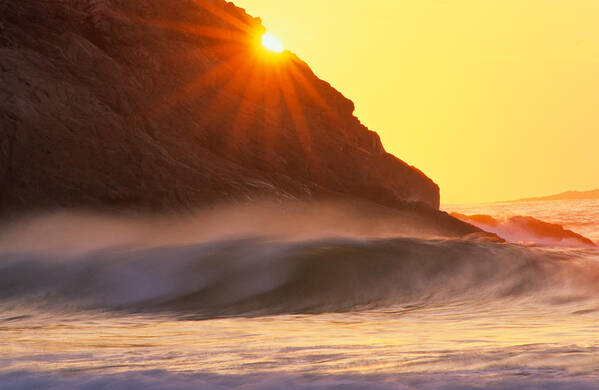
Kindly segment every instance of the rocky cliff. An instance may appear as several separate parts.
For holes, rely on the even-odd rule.
[[[74,207],[168,211],[225,201],[271,197],[288,199],[345,198],[364,200],[395,208],[419,204],[418,209],[439,209],[439,187],[421,172],[384,151],[377,134],[364,127],[354,115],[354,104],[312,73],[308,66],[291,53],[268,53],[257,44],[264,31],[260,21],[224,0],[0,0],[0,213],[59,207]]]

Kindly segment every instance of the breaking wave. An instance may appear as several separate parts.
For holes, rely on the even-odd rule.
[[[30,249],[16,238],[27,234],[15,234],[14,229],[4,233],[4,246],[0,254],[0,298],[4,303],[41,305],[45,307],[137,311],[169,311],[192,314],[207,318],[218,316],[334,312],[395,305],[419,305],[472,300],[483,302],[501,299],[533,299],[542,302],[563,302],[595,296],[599,285],[599,267],[594,249],[545,249],[473,240],[401,237],[316,236],[205,236],[195,242],[154,238],[134,245],[125,241],[97,240],[113,226],[119,238],[138,229],[104,221],[104,225],[93,224],[94,242],[84,245],[72,236],[65,239],[79,244],[75,249],[62,247],[54,241],[51,249],[43,245]],[[58,224],[53,225],[59,237],[65,234]],[[76,236],[77,229],[69,224],[69,232]],[[34,237],[42,237],[37,226]]]
[[[583,248],[596,247],[595,243],[591,240],[571,230],[565,229],[562,225],[545,222],[530,216],[513,216],[508,218],[498,219],[491,216],[482,214],[476,215],[467,215],[453,212],[451,215],[455,217],[478,227],[488,232],[494,233],[503,239],[509,242],[533,246],[556,247],[578,247]]]

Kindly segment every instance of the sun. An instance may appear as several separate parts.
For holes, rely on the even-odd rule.
[[[265,48],[271,51],[275,52],[280,53],[284,51],[284,47],[277,37],[269,33],[265,33],[262,37],[262,43]]]

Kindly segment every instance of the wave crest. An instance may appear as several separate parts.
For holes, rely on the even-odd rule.
[[[537,246],[560,247],[596,247],[595,243],[589,239],[573,231],[569,230],[558,224],[554,224],[545,222],[530,216],[514,216],[500,220],[488,215],[467,215],[459,213],[451,213],[451,215],[463,221],[474,225],[488,232],[496,234],[503,239],[509,242]]]
[[[596,289],[599,272],[598,265],[583,252],[546,251],[511,245],[459,240],[430,240],[410,238],[380,239],[326,239],[291,242],[260,238],[215,241],[192,245],[167,246],[138,249],[110,248],[65,258],[55,254],[25,253],[5,253],[0,256],[0,297],[5,300],[93,309],[128,310],[159,310],[191,313],[207,317],[245,314],[250,315],[331,312],[392,305],[420,305],[460,300],[484,301],[528,296],[548,300],[560,296],[588,294],[588,289]]]

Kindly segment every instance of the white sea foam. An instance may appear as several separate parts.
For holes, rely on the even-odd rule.
[[[0,238],[0,389],[145,389],[288,389],[583,390],[598,388],[596,325],[599,315],[599,251],[595,248],[546,248],[439,237],[439,231],[412,218],[357,212],[346,207],[284,208],[270,205],[200,212],[194,216],[161,218],[119,217],[63,213],[17,221],[3,227]]]

